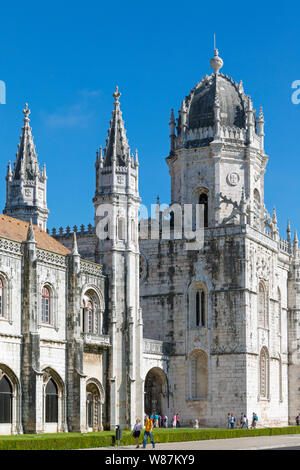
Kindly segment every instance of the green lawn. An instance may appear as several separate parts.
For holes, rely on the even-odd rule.
[[[101,447],[113,447],[115,444],[115,431],[100,431],[102,432],[81,434],[82,433],[69,433],[47,434],[34,435],[32,434],[13,436],[0,436],[0,450],[56,450],[79,449]],[[156,443],[188,441],[215,439],[221,439],[254,436],[289,434],[295,434],[300,433],[300,427],[291,426],[282,428],[246,429],[235,429],[231,430],[216,428],[204,428],[200,429],[182,428],[154,429],[153,433]],[[135,441],[132,437],[130,431],[123,431],[120,445],[134,445]]]

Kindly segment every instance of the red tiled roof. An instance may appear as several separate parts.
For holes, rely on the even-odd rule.
[[[0,237],[2,237],[19,242],[24,242],[27,238],[27,234],[29,223],[0,213]],[[33,224],[35,239],[37,243],[37,247],[43,249],[59,254],[66,255],[70,253],[70,250],[63,245],[44,231],[39,227]]]

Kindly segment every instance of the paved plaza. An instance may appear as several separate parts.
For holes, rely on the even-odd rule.
[[[190,451],[203,450],[253,450],[276,449],[292,448],[299,447],[300,451],[300,435],[296,434],[296,435],[264,436],[227,439],[207,440],[183,442],[165,443],[157,444],[155,450],[177,450],[185,451],[192,450]],[[136,450],[138,453],[143,448],[135,449],[135,446],[120,446],[117,450]],[[118,448],[108,447],[107,448],[91,449],[92,450],[115,450]],[[152,449],[152,445],[148,444],[146,449],[151,450]]]

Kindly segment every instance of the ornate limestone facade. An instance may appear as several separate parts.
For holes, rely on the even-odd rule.
[[[167,218],[158,201],[155,220],[138,221],[140,203],[138,154],[131,155],[120,107],[118,87],[114,94],[114,107],[105,147],[96,153],[95,225],[53,230],[52,237],[45,232],[47,215],[45,172],[39,173],[26,106],[23,132],[14,170],[8,169],[6,215],[0,216],[0,400],[7,405],[0,418],[0,433],[72,431],[91,431],[115,426],[132,427],[136,417],[155,410],[170,417],[178,411],[183,425],[191,425],[196,418],[201,426],[225,426],[228,412],[250,416],[256,411],[261,425],[285,425],[293,422],[300,409],[299,377],[300,263],[297,233],[292,242],[289,224],[286,239],[280,239],[275,208],[269,215],[264,203],[264,176],[268,159],[264,149],[264,117],[261,107],[257,117],[250,97],[245,94],[242,82],[238,84],[220,71],[224,63],[216,51],[211,63],[214,73],[203,78],[183,101],[177,120],[172,109],[170,123],[170,153],[166,159],[171,178],[171,205],[180,209],[183,221],[189,205],[200,209],[203,216],[204,244],[198,248],[175,228],[176,215]],[[166,240],[166,219],[172,228],[170,238]],[[32,199],[26,199],[26,189],[33,189]],[[42,198],[35,197],[39,190],[44,192]],[[35,225],[27,224],[31,217]]]

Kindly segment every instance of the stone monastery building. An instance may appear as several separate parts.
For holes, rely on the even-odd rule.
[[[14,166],[9,163],[6,178],[6,204],[0,219],[0,434],[84,431],[132,427],[136,418],[153,411],[170,417],[178,411],[183,425],[191,425],[196,418],[201,426],[225,426],[228,412],[250,416],[256,411],[261,425],[288,425],[300,411],[299,337],[300,333],[300,265],[297,233],[292,241],[289,224],[286,239],[280,239],[275,209],[269,214],[264,204],[264,176],[268,160],[264,147],[264,119],[261,107],[257,117],[250,96],[245,94],[243,86],[220,72],[223,62],[216,49],[211,64],[213,73],[204,77],[183,101],[176,121],[172,110],[170,124],[170,153],[166,160],[171,178],[171,202],[184,210],[186,204],[200,205],[204,218],[204,245],[199,249],[192,249],[190,240],[175,236],[172,213],[170,240],[163,236],[162,223],[165,218],[157,202],[157,220],[139,221],[139,156],[131,154],[121,113],[118,87],[113,95],[114,105],[104,152],[100,151],[96,158],[95,224],[52,231],[51,237],[47,230],[47,179],[45,166],[40,171],[30,125],[28,105],[24,110],[24,123]],[[105,237],[98,237],[96,228],[102,219],[98,211],[108,203],[112,208],[112,218]],[[141,224],[146,231],[156,221],[156,237],[141,235]]]

